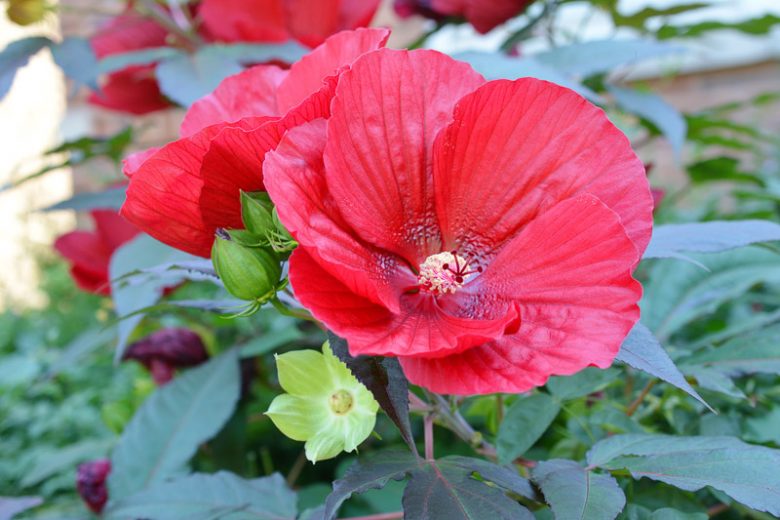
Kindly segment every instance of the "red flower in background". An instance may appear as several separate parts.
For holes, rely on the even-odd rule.
[[[107,459],[101,459],[82,464],[77,468],[77,490],[82,499],[90,510],[97,514],[100,514],[108,500],[108,492],[106,480],[111,470],[111,462]]]
[[[119,215],[113,210],[94,210],[90,212],[95,225],[95,231],[73,231],[60,236],[54,243],[55,249],[67,260],[71,263],[71,274],[78,287],[86,291],[102,295],[110,295],[109,263],[113,252],[138,234],[139,230]]]
[[[608,367],[639,315],[640,284],[630,276],[651,236],[652,202],[643,167],[624,135],[609,122],[604,113],[570,90],[536,79],[487,82],[467,65],[433,51],[378,51],[362,56],[341,78],[331,105],[331,117],[291,129],[265,162],[265,182],[282,221],[300,244],[290,259],[290,280],[298,300],[333,331],[347,339],[352,354],[398,356],[410,381],[440,393],[471,394],[524,391],[544,383],[550,375],[570,374],[588,366]]]
[[[465,19],[470,23],[481,33],[486,33],[503,23],[520,14],[533,0],[395,0],[394,5],[395,10],[400,16],[405,17],[417,14],[434,19],[441,19],[447,16],[451,16]]]
[[[321,44],[329,36],[343,30],[354,29],[367,26],[371,21],[381,0],[203,0],[200,6],[199,14],[202,19],[205,30],[216,39],[229,42],[240,41],[274,42],[293,38],[311,47]]]
[[[155,64],[154,65],[131,66],[109,74],[100,91],[91,94],[88,102],[105,108],[117,111],[140,115],[167,108],[171,105],[162,94],[154,74]],[[91,45],[99,60],[112,55],[136,51],[148,48],[165,46],[168,32],[156,23],[128,9],[124,14],[114,18],[90,39]]]
[[[189,110],[181,127],[182,138],[157,150],[149,150],[127,158],[124,171],[130,178],[126,201],[121,212],[128,220],[162,242],[187,252],[205,257],[209,257],[216,228],[243,228],[240,204],[240,190],[250,192],[264,190],[263,161],[266,153],[275,147],[286,130],[302,123],[329,115],[330,102],[339,74],[360,55],[383,46],[389,31],[382,29],[360,29],[335,35],[286,71],[270,65],[260,65],[228,78],[211,94],[196,102]]]
[[[125,360],[136,360],[147,368],[150,372],[157,385],[162,386],[171,380],[176,369],[196,366],[208,360],[209,356],[199,335],[192,330],[181,328],[169,328],[155,332],[145,338],[130,345],[123,356]]]

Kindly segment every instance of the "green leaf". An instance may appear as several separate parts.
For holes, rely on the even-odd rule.
[[[776,444],[780,444],[780,407],[774,407],[769,411],[762,415],[750,418],[745,421],[745,432],[743,436],[744,439],[751,442],[766,443],[771,442]]]
[[[409,414],[408,382],[396,358],[381,358],[369,356],[363,356],[353,357],[349,352],[346,341],[332,333],[328,333],[329,339],[332,351],[340,360],[344,362],[357,379],[370,391],[383,410],[398,428],[403,438],[412,452],[417,453],[417,449],[411,429]]]
[[[60,43],[51,46],[51,52],[56,63],[62,70],[65,75],[80,84],[88,86],[93,89],[98,89],[97,78],[99,73],[97,58],[89,41],[83,38],[73,37],[67,37]]]
[[[673,333],[694,320],[713,312],[723,303],[741,295],[761,282],[780,282],[780,255],[754,246],[706,255],[696,255],[691,257],[708,269],[704,270],[695,265],[676,262],[657,261],[650,270],[644,296],[640,304],[642,311],[642,321],[663,342]]]
[[[25,66],[28,62],[30,58],[44,48],[52,44],[51,40],[45,37],[35,36],[14,41],[8,44],[0,53],[0,101],[4,98],[11,88],[14,79],[18,69]]]
[[[98,458],[105,457],[114,443],[114,439],[89,439],[63,448],[40,450],[35,458],[35,462],[32,468],[20,482],[21,488],[27,488],[35,485],[55,475],[66,471],[73,472],[77,464]]]
[[[16,516],[17,514],[36,507],[43,503],[43,498],[35,496],[5,497],[0,496],[0,519],[5,520],[10,520]]]
[[[613,369],[601,369],[593,367],[589,367],[570,376],[562,376],[552,377],[548,380],[546,385],[551,394],[561,400],[570,400],[586,396],[602,389],[618,378],[620,371]]]
[[[359,461],[352,465],[343,477],[333,483],[333,491],[328,497],[325,504],[324,520],[332,520],[335,516],[343,502],[355,494],[359,494],[372,489],[381,489],[391,480],[404,480],[409,473],[421,465],[422,461],[411,453],[403,451],[388,450],[372,454],[366,461]]]
[[[775,515],[780,515],[780,474],[777,470],[780,464],[780,450],[747,444],[734,437],[677,437],[661,435],[618,435],[598,442],[588,453],[588,462],[592,465],[612,470],[627,469],[635,479],[645,477],[672,485],[687,491],[697,491],[707,486],[717,489],[749,507]]]
[[[182,56],[183,52],[171,47],[154,47],[132,52],[113,54],[101,60],[98,65],[100,73],[107,74],[121,70],[131,66],[148,65],[156,63],[163,60]]]
[[[708,520],[709,516],[705,513],[689,513],[670,508],[664,508],[653,511],[634,504],[629,504],[624,511],[620,518],[623,520]]]
[[[616,359],[660,379],[681,389],[699,401],[712,411],[714,411],[693,388],[688,382],[650,330],[641,323],[637,323],[624,341]]]
[[[654,227],[652,238],[643,258],[676,258],[685,253],[707,253],[718,252],[741,247],[756,243],[780,240],[780,225],[766,220],[745,220],[741,221],[714,221],[685,224],[668,224]]]
[[[762,330],[736,337],[715,348],[696,353],[679,361],[682,367],[700,367],[714,370],[729,376],[760,373],[780,374],[780,329],[780,324],[776,324]]]
[[[533,55],[534,59],[541,63],[552,67],[564,73],[580,77],[587,77],[597,74],[610,72],[619,67],[632,64],[647,59],[681,51],[680,47],[647,39],[619,40],[605,40],[589,41],[555,48],[549,51]]]
[[[116,336],[114,328],[101,328],[96,327],[85,331],[63,347],[59,355],[48,368],[46,375],[47,378],[51,378],[63,371],[74,366],[86,356],[94,351],[115,341]]]
[[[142,234],[121,247],[112,255],[109,270],[112,283],[112,297],[117,315],[123,317],[154,305],[161,297],[166,287],[172,287],[182,282],[186,277],[179,273],[168,273],[164,276],[156,277],[147,277],[137,280],[121,280],[129,273],[156,267],[162,264],[202,260],[167,246],[146,235]],[[118,325],[118,341],[115,358],[118,362],[123,356],[129,337],[143,318],[143,314],[135,314],[120,321]]]
[[[541,462],[532,470],[532,479],[541,489],[557,520],[614,520],[626,504],[626,498],[616,480],[610,475],[599,475],[587,470],[575,461],[557,459]]]
[[[504,419],[499,426],[496,444],[498,458],[501,463],[508,463],[524,453],[534,445],[552,423],[560,411],[560,402],[547,394],[540,392],[524,398],[517,399],[507,411]]]
[[[564,73],[546,64],[541,63],[531,58],[519,58],[493,53],[471,51],[455,54],[454,58],[468,63],[488,80],[501,79],[516,79],[524,77],[531,77],[549,81],[573,90],[592,101],[597,101],[601,98],[597,94]]]
[[[686,167],[690,178],[694,183],[700,183],[718,181],[727,181],[751,183],[760,186],[764,187],[764,181],[758,176],[754,174],[741,171],[739,161],[732,157],[728,157],[724,156],[707,159],[691,164]]]
[[[452,456],[435,461],[426,461],[422,467],[412,472],[409,482],[404,492],[403,505],[405,520],[428,520],[432,518],[445,518],[449,520],[533,520],[533,515],[517,502],[511,499],[501,490],[478,481],[472,477],[474,470],[471,464],[472,459],[466,457]]]
[[[542,499],[527,479],[520,476],[514,466],[510,465],[501,466],[484,460],[468,458],[468,466],[472,472],[478,475],[481,480],[490,482],[504,489],[504,490],[535,501],[539,501]]]
[[[158,390],[144,402],[124,431],[112,455],[112,471],[108,480],[111,500],[121,500],[151,485],[181,474],[199,445],[216,434],[231,415],[238,399],[240,391],[240,376],[237,351],[231,350],[201,366],[186,372]]]
[[[688,25],[676,26],[666,25],[660,28],[657,32],[657,36],[662,39],[688,37],[697,37],[712,31],[728,29],[734,30],[753,35],[761,35],[768,34],[775,26],[780,24],[780,16],[772,14],[766,14],[762,16],[736,22],[712,21],[706,21]]]
[[[677,158],[680,159],[687,132],[687,124],[684,118],[677,110],[656,94],[618,87],[613,85],[607,85],[608,90],[620,107],[652,123],[669,141]]]
[[[712,391],[721,393],[728,396],[740,399],[744,399],[747,397],[734,383],[729,377],[716,370],[695,366],[680,366],[685,374],[695,378],[698,385],[702,388]]]
[[[226,520],[272,520],[295,519],[297,511],[295,493],[289,489],[281,475],[277,474],[267,477],[251,480],[245,480],[231,473],[222,471],[215,474],[194,474],[182,478],[156,484],[145,490],[116,502],[104,515],[107,520],[124,520],[128,518],[153,518],[157,520],[173,520],[199,518],[218,518]]]
[[[42,209],[42,211],[71,210],[81,211],[95,209],[120,209],[125,200],[126,186],[111,188],[103,191],[90,193],[79,193],[70,198]]]
[[[305,50],[297,43],[290,42],[282,44],[261,44],[211,45],[200,48],[195,54],[189,55],[182,54],[162,61],[157,68],[157,76],[163,93],[176,102],[187,107],[203,96],[211,92],[227,77],[243,71],[243,64],[264,62],[278,60],[290,63],[295,61],[305,54]]]
[[[286,344],[303,339],[304,335],[299,329],[294,326],[289,326],[281,330],[265,334],[253,339],[241,346],[240,355],[243,359],[262,355],[272,351]]]

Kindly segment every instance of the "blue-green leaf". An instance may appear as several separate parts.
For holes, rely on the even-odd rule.
[[[499,428],[496,445],[498,458],[501,463],[508,463],[524,453],[534,445],[552,423],[560,410],[560,402],[546,393],[537,393],[527,397],[517,399],[507,411],[504,419]]]
[[[610,475],[595,474],[574,461],[557,459],[539,462],[532,472],[532,479],[541,489],[557,520],[614,520],[625,506],[626,498],[616,480]]]
[[[120,209],[125,199],[126,187],[111,188],[100,192],[84,193],[79,193],[70,198],[42,209],[42,211],[71,210],[81,211],[95,209]]]
[[[237,352],[231,350],[201,366],[182,374],[150,396],[139,409],[125,429],[112,455],[112,469],[108,481],[111,501],[122,500],[152,485],[185,473],[187,463],[201,444],[215,435],[232,414],[240,393],[240,375]]]
[[[26,65],[31,57],[37,53],[42,49],[52,44],[51,40],[45,37],[35,36],[14,41],[8,44],[0,53],[0,100],[5,97],[12,85],[15,76],[18,69]]]
[[[76,37],[68,37],[58,44],[52,45],[51,49],[53,57],[56,63],[62,70],[65,75],[80,84],[88,86],[93,89],[97,89],[98,65],[97,58],[88,40]]]
[[[723,251],[757,243],[780,240],[780,225],[773,222],[762,220],[746,220],[742,221],[713,221],[697,223],[660,225],[654,228],[652,238],[643,258],[677,258],[687,253],[709,253]]]
[[[107,74],[121,70],[131,66],[137,66],[154,64],[160,61],[173,58],[184,55],[183,51],[170,47],[154,47],[131,52],[116,54],[107,57],[101,60],[98,65],[100,73]]]

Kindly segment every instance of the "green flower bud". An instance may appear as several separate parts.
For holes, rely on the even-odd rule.
[[[282,433],[293,440],[305,441],[306,457],[313,462],[332,458],[344,451],[354,451],[371,433],[375,425],[378,404],[368,389],[358,381],[345,365],[334,355],[326,341],[321,353],[315,350],[299,350],[276,356],[277,367],[280,385],[287,393],[276,397],[266,413]]]
[[[260,237],[265,237],[267,233],[273,230],[275,225],[272,215],[273,205],[265,192],[250,194],[245,192],[241,192],[242,220],[247,231]]]
[[[273,253],[265,249],[245,246],[235,241],[217,237],[214,243],[212,251],[212,262],[217,273],[230,294],[242,300],[265,302],[274,296],[278,287],[281,275],[281,267],[279,261]]]
[[[7,10],[7,15],[10,20],[16,24],[24,26],[33,24],[42,20],[49,9],[44,0],[10,0]]]

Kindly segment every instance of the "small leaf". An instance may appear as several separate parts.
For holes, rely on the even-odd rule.
[[[70,198],[42,209],[41,211],[72,210],[81,211],[95,209],[120,209],[125,199],[126,187],[122,186],[123,187],[111,188],[103,191],[90,193],[79,193]]]
[[[417,448],[412,434],[409,413],[408,382],[396,358],[382,358],[367,356],[352,357],[348,350],[347,341],[329,332],[329,339],[332,351],[339,359],[345,363],[359,381],[370,390],[381,407],[398,428],[404,440],[413,452],[417,455]]]
[[[540,501],[541,499],[533,487],[527,479],[520,476],[514,466],[508,465],[503,466],[479,459],[467,458],[467,467],[474,473],[478,474],[481,480],[490,482],[504,489],[504,490],[535,501]]]
[[[725,156],[706,159],[686,166],[688,175],[694,183],[729,181],[744,183],[748,183],[759,186],[764,187],[765,183],[761,177],[755,174],[747,172],[741,170],[739,161],[735,158]]]
[[[717,347],[696,353],[680,361],[681,367],[700,367],[716,371],[729,376],[736,376],[759,373],[780,374],[780,350],[778,346],[780,342],[780,324],[776,324],[762,330],[736,337]]]
[[[121,500],[151,485],[181,474],[200,444],[209,439],[217,432],[232,414],[240,393],[240,376],[237,351],[231,350],[201,366],[186,372],[155,392],[146,400],[125,429],[112,455],[112,470],[108,479],[111,500]]]
[[[125,53],[113,54],[101,60],[98,65],[100,73],[106,74],[119,71],[128,67],[154,64],[160,61],[177,57],[183,55],[182,51],[169,47],[154,47]]]
[[[97,89],[98,63],[96,56],[89,41],[83,38],[73,37],[68,37],[58,44],[52,45],[51,50],[54,59],[56,63],[62,70],[65,75],[80,84],[88,86],[93,89]]]
[[[666,258],[675,257],[684,253],[712,253],[737,248],[756,243],[780,240],[780,225],[769,221],[759,220],[746,220],[744,221],[715,221],[686,224],[671,224],[656,226],[653,231],[652,239],[645,253],[643,258]]]
[[[497,438],[496,446],[498,458],[501,463],[509,463],[532,447],[554,420],[560,410],[559,401],[545,393],[537,393],[527,397],[517,399],[507,411],[504,419],[500,425]]]
[[[472,478],[473,469],[467,457],[452,456],[435,461],[426,461],[422,467],[412,472],[403,497],[404,520],[428,520],[432,518],[445,518],[449,520],[533,520],[533,515],[516,501],[511,499],[501,490],[478,481]]]
[[[567,74],[583,77],[609,72],[619,67],[632,64],[649,58],[653,58],[679,52],[683,48],[647,39],[619,40],[611,39],[607,40],[589,41],[555,48],[549,51],[533,55],[534,59]]]
[[[616,359],[631,366],[636,369],[641,370],[670,384],[684,391],[699,401],[714,412],[711,408],[688,382],[650,330],[642,324],[638,322],[631,331],[618,352]]]
[[[649,92],[644,92],[608,85],[608,90],[622,108],[650,122],[664,134],[671,144],[679,161],[687,132],[687,124],[684,118],[677,110],[656,94]]]
[[[610,475],[601,475],[592,473],[573,460],[558,460],[541,461],[532,471],[532,478],[541,489],[556,518],[560,520],[614,520],[626,504],[626,498],[616,480]]]
[[[747,444],[734,437],[677,437],[661,435],[629,435],[614,436],[599,442],[590,450],[587,457],[590,464],[611,470],[626,469],[637,479],[644,477],[660,481],[687,491],[697,491],[707,486],[717,489],[749,507],[775,515],[780,515],[780,474],[777,470],[780,464],[780,450]]]
[[[0,495],[0,520],[10,520],[20,513],[38,506],[43,503],[43,498],[36,496],[4,497]]]
[[[45,37],[35,36],[14,41],[8,44],[0,53],[0,101],[4,98],[11,88],[14,79],[18,69],[25,66],[28,62],[30,58],[44,48],[52,44],[51,40]]]
[[[215,474],[193,474],[182,478],[156,484],[145,490],[116,502],[104,515],[107,520],[124,520],[128,518],[153,518],[157,520],[173,520],[197,518],[220,514],[209,518],[228,518],[232,520],[271,520],[296,519],[296,494],[289,489],[281,475],[277,474],[267,477],[250,480],[245,480],[231,473],[222,471]]]
[[[569,376],[561,376],[551,377],[546,384],[547,388],[551,394],[560,400],[570,400],[586,396],[602,389],[618,378],[621,372],[615,369],[599,369],[592,366],[574,374]]]

